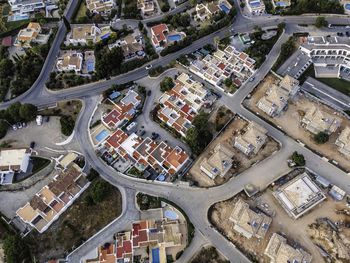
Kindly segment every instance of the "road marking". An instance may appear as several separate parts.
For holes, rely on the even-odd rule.
[[[308,83],[309,85],[312,89],[316,90],[324,95],[329,97],[338,102],[341,104],[346,105],[344,106],[349,106],[349,104],[343,102],[336,98],[335,98],[332,96],[321,90],[317,89],[314,85],[309,82],[306,81],[307,85]]]

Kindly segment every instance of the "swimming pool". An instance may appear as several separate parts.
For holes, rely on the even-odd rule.
[[[173,42],[182,40],[182,36],[179,34],[175,34],[171,35],[168,35],[168,41],[172,41]]]
[[[344,6],[344,7],[346,10],[350,10],[350,3],[346,3]]]
[[[157,178],[158,181],[164,181],[165,179],[165,175],[164,174],[160,174]]]
[[[87,61],[87,71],[89,72],[93,72],[95,68],[94,62],[92,61]]]
[[[175,212],[171,210],[168,210],[164,211],[164,216],[169,219],[171,220],[175,220],[178,219],[178,214]]]
[[[275,5],[278,7],[287,7],[287,3],[286,3],[282,1],[278,2],[275,2]]]
[[[107,130],[102,130],[100,133],[95,136],[95,139],[99,142],[100,142],[109,135],[109,134]]]
[[[222,3],[222,4],[219,5],[220,9],[227,14],[231,11],[230,10],[226,5]]]
[[[251,2],[249,3],[251,7],[256,8],[261,6],[261,2],[259,1],[253,1],[255,2]]]
[[[152,251],[152,263],[160,263],[160,257],[159,248],[153,248]]]

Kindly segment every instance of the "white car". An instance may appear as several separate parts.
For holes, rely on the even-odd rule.
[[[149,69],[152,68],[152,65],[149,65],[144,68],[147,70]]]
[[[40,126],[42,125],[43,119],[41,115],[37,115],[36,120],[37,125]]]
[[[17,126],[16,125],[12,125],[12,129],[15,130],[17,130]]]

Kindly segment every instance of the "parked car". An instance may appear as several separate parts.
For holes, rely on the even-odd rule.
[[[30,144],[30,148],[33,149],[35,148],[35,142],[33,140]]]
[[[251,77],[249,80],[250,82],[254,81],[255,77]]]
[[[49,122],[50,118],[50,116],[45,116],[44,120],[45,122]]]
[[[23,127],[21,122],[18,122],[17,125],[18,129],[22,129]]]
[[[147,96],[150,96],[151,94],[151,90],[148,90],[147,92]]]
[[[152,139],[153,140],[157,140],[155,139],[159,138],[160,135],[158,133],[152,132],[151,140]]]
[[[37,115],[36,120],[36,122],[38,126],[42,125],[43,119],[41,115]]]
[[[145,130],[139,130],[139,136],[142,136],[146,133]]]
[[[152,68],[152,65],[149,65],[144,68],[147,70],[149,69]]]
[[[15,130],[17,130],[17,126],[14,124],[13,126],[12,124],[12,129]]]
[[[27,127],[27,125],[24,121],[22,124],[23,128]]]

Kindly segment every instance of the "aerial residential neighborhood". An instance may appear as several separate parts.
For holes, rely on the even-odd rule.
[[[13,263],[173,263],[307,263],[350,262],[350,24],[350,0],[42,0],[4,0],[0,4],[0,262]]]

